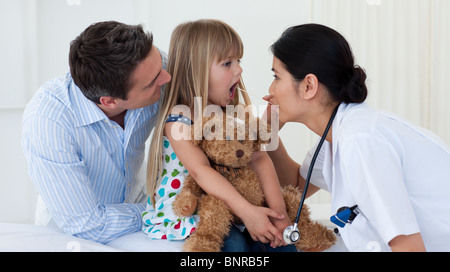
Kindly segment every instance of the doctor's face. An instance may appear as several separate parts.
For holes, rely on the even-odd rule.
[[[299,114],[301,114],[302,100],[299,94],[299,84],[286,69],[284,65],[278,58],[274,57],[273,62],[272,70],[274,73],[274,79],[269,89],[270,97],[269,101],[275,105],[279,105],[279,118],[281,122],[285,123],[295,121],[297,121]]]

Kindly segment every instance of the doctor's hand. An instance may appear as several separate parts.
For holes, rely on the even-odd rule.
[[[265,207],[252,206],[251,208],[247,209],[246,213],[241,217],[241,219],[249,232],[251,236],[254,241],[259,241],[263,243],[269,243],[274,241],[278,244],[283,240],[282,233],[272,224],[271,219],[275,219],[280,220],[284,218],[284,215]]]

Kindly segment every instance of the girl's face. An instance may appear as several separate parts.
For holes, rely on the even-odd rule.
[[[219,106],[224,107],[230,104],[235,95],[237,87],[241,77],[242,71],[243,71],[240,65],[240,60],[236,59],[232,57],[228,57],[228,58],[218,63],[216,59],[211,65],[209,73],[208,94],[208,104],[214,104]]]
[[[292,121],[294,121],[298,119],[299,112],[301,112],[303,101],[300,96],[299,87],[302,83],[297,83],[290,73],[286,69],[283,64],[278,58],[274,57],[273,60],[273,66],[272,70],[274,73],[274,80],[269,89],[270,97],[266,99],[274,104],[279,106],[279,118],[281,122],[286,123]]]

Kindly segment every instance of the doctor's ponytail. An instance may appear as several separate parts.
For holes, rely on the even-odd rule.
[[[364,70],[359,66],[355,65],[354,57],[349,44],[343,36],[336,31],[326,26],[315,24],[305,24],[288,28],[276,42],[271,47],[272,52],[285,66],[288,71],[297,81],[301,81],[309,74],[313,74],[318,78],[319,82],[326,86],[328,91],[333,99],[338,102],[351,103],[361,103],[366,100],[368,93],[366,82],[367,76]]]

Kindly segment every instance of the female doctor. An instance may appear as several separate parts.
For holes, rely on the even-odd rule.
[[[364,70],[354,64],[354,58],[349,45],[342,35],[323,25],[310,24],[292,27],[286,30],[278,41],[272,44],[274,80],[265,99],[278,107],[280,127],[289,122],[302,123],[321,137],[334,111],[338,110],[315,165],[307,197],[322,189],[331,192],[333,214],[341,208],[357,206],[360,212],[352,222],[339,229],[342,238],[349,251],[450,251],[450,148],[441,140],[431,133],[392,114],[376,110],[363,103],[367,97],[366,76]],[[315,147],[310,151],[301,167],[290,158],[281,142],[279,148],[269,153],[283,185],[294,184],[302,189]]]

